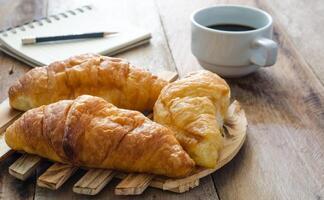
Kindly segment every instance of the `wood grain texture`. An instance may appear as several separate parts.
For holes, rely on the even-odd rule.
[[[145,189],[149,186],[151,182],[154,177],[150,174],[128,174],[126,178],[125,178],[116,186],[115,190],[115,194],[118,195],[139,195],[143,193]]]
[[[171,191],[178,193],[183,193],[188,191],[193,188],[198,187],[200,182],[200,179],[197,179],[193,181],[182,185],[176,188],[168,189]]]
[[[99,193],[110,181],[114,176],[115,174],[116,173],[111,170],[97,169],[92,169],[87,171],[85,175],[73,186],[73,192],[80,194],[91,195],[95,195]]]
[[[283,1],[279,0],[274,0],[266,5],[273,10],[276,14],[277,19],[280,20],[281,24],[285,27],[290,39],[292,40],[309,65],[310,65],[317,76],[321,81],[324,86],[324,70],[323,66],[324,54],[323,43],[324,45],[324,39],[323,35],[324,29],[323,25],[324,23],[324,5],[322,0],[312,0],[314,1],[300,0],[296,1],[292,0],[287,0]]]
[[[127,199],[134,200],[151,199],[164,200],[162,199],[175,200],[183,199],[190,200],[202,199],[211,200],[218,200],[218,198],[213,185],[208,183],[213,181],[210,176],[203,178],[200,182],[200,186],[182,194],[178,194],[173,192],[164,191],[159,189],[147,188],[144,193],[138,196],[118,196],[114,194],[114,189],[120,181],[119,179],[113,179],[101,192],[94,196],[87,196],[74,193],[70,191],[74,184],[82,177],[83,173],[81,172],[77,173],[70,179],[65,183],[64,187],[62,187],[58,190],[54,191],[41,188],[37,187],[37,195],[35,196],[35,200],[46,199],[46,200],[67,199],[86,199],[107,200],[105,199],[123,200]]]
[[[248,139],[242,150],[232,163],[213,175],[214,181],[221,199],[323,199],[324,167],[324,137],[323,133],[324,127],[324,90],[322,85],[291,41],[286,30],[277,20],[276,13],[268,6],[269,2],[261,1],[190,1],[181,1],[160,0],[158,5],[165,30],[178,70],[179,74],[183,75],[193,70],[201,68],[190,52],[190,24],[188,20],[191,13],[195,9],[219,3],[238,3],[258,6],[267,10],[273,15],[275,20],[275,38],[279,43],[279,54],[277,64],[270,68],[262,69],[251,75],[243,78],[228,80],[232,90],[232,96],[241,102],[249,120]]]
[[[31,176],[34,172],[36,168],[40,163],[41,162],[41,158],[39,157],[34,155],[24,154],[12,164],[9,168],[9,173],[16,178],[21,180],[24,181]]]
[[[76,171],[79,168],[65,164],[55,163],[46,170],[37,180],[37,184],[40,188],[41,187],[47,188],[52,190],[56,190],[62,186]]]

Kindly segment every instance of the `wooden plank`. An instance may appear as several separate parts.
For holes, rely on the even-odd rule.
[[[324,83],[324,69],[322,65],[322,61],[324,60],[324,48],[323,50],[324,39],[322,33],[324,30],[323,25],[322,27],[324,18],[322,14],[324,11],[324,6],[323,2],[319,1],[314,1],[300,0],[297,2],[293,0],[288,0],[284,1],[278,0],[272,0],[271,3],[266,3],[267,7],[272,10],[275,14],[276,19],[281,22],[287,33],[292,41],[296,46],[299,51],[312,68],[317,76],[317,78],[321,80],[322,86]],[[263,3],[259,1],[261,8]]]
[[[41,158],[37,156],[34,155],[24,154],[12,164],[9,168],[9,173],[16,178],[24,181],[25,180],[30,177],[40,163],[41,162]]]
[[[198,174],[188,177],[181,179],[170,179],[163,177],[157,177],[152,180],[149,186],[151,187],[158,188],[164,190],[180,193],[186,192],[195,187],[199,186],[200,178],[208,176],[211,173],[213,173],[213,170],[201,170],[201,172],[200,173],[197,169]],[[118,179],[123,177],[119,175]]]
[[[218,0],[196,1],[184,1],[158,0],[157,3],[171,50],[177,66],[178,73],[182,76],[190,72],[201,68],[190,52],[190,23],[188,23],[190,15],[196,9],[222,3],[238,3],[248,5],[257,5],[267,10],[274,15],[275,25],[275,37],[280,46],[277,64],[273,67],[261,69],[257,72],[244,78],[227,80],[231,88],[233,98],[239,100],[246,111],[247,116],[249,120],[248,139],[238,156],[228,165],[213,175],[214,181],[221,199],[282,199],[306,199],[323,198],[322,184],[324,180],[323,174],[324,138],[322,133],[324,128],[323,118],[324,92],[323,87],[308,65],[290,40],[289,36],[286,32],[289,28],[280,26],[275,11],[271,11],[270,1],[237,0],[225,1]]]
[[[56,190],[65,183],[66,180],[75,173],[78,168],[79,167],[76,167],[64,164],[56,163],[55,163],[44,172],[37,180],[37,185],[40,187],[44,187],[52,190]]]
[[[143,193],[146,188],[150,185],[150,183],[154,176],[149,174],[135,174],[131,173],[117,185],[115,189],[115,194],[118,195],[139,195]]]
[[[96,169],[90,169],[73,187],[73,192],[81,194],[90,195],[95,195],[99,193],[110,181],[114,176],[115,174],[112,170]]]

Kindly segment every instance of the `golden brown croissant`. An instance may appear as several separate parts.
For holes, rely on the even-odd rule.
[[[215,74],[207,71],[198,71],[185,78],[169,84],[162,91],[154,107],[154,120],[157,122],[167,126],[173,130],[176,135],[176,137],[182,146],[196,163],[198,165],[205,167],[212,168],[216,166],[218,157],[219,150],[222,148],[222,137],[221,132],[223,124],[223,120],[229,104],[230,94],[230,89],[226,82],[221,78]]]
[[[161,90],[167,83],[167,81],[160,79],[148,72],[134,67],[126,61],[122,59],[89,54],[85,54],[70,58],[64,61],[55,62],[45,67],[39,67],[30,71],[20,78],[9,90],[10,105],[14,108],[25,111],[29,109],[56,102],[56,101],[66,99],[74,99],[80,95],[87,94],[101,97],[118,107],[127,109],[131,109],[140,111],[151,110]]]
[[[83,95],[74,100],[63,100],[55,103],[29,110],[11,125],[6,131],[5,138],[6,142],[12,149],[23,151],[45,157],[54,161],[65,163],[70,163],[77,166],[83,166],[97,168],[104,168],[115,169],[130,172],[142,172],[151,173],[173,177],[180,177],[188,175],[194,168],[194,162],[182,148],[170,129],[164,127],[150,120],[139,112],[135,111],[120,109],[100,98],[87,95]]]

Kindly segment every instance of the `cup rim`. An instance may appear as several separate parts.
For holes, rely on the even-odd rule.
[[[190,18],[192,23],[196,26],[207,31],[222,33],[233,34],[244,34],[258,32],[264,30],[268,28],[272,25],[273,21],[273,20],[270,14],[263,10],[258,8],[244,5],[226,4],[218,4],[218,5],[201,8],[196,10],[191,14]],[[195,18],[196,14],[200,12],[211,8],[215,8],[216,7],[228,7],[245,8],[262,13],[263,14],[268,18],[268,22],[266,25],[254,30],[242,31],[229,31],[217,30],[209,28],[206,27],[197,22],[194,18]]]

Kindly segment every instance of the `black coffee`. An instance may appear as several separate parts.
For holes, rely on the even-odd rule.
[[[213,25],[210,25],[206,27],[217,30],[228,31],[246,31],[255,30],[255,28],[253,27],[248,26],[244,25],[234,24],[217,24]]]

